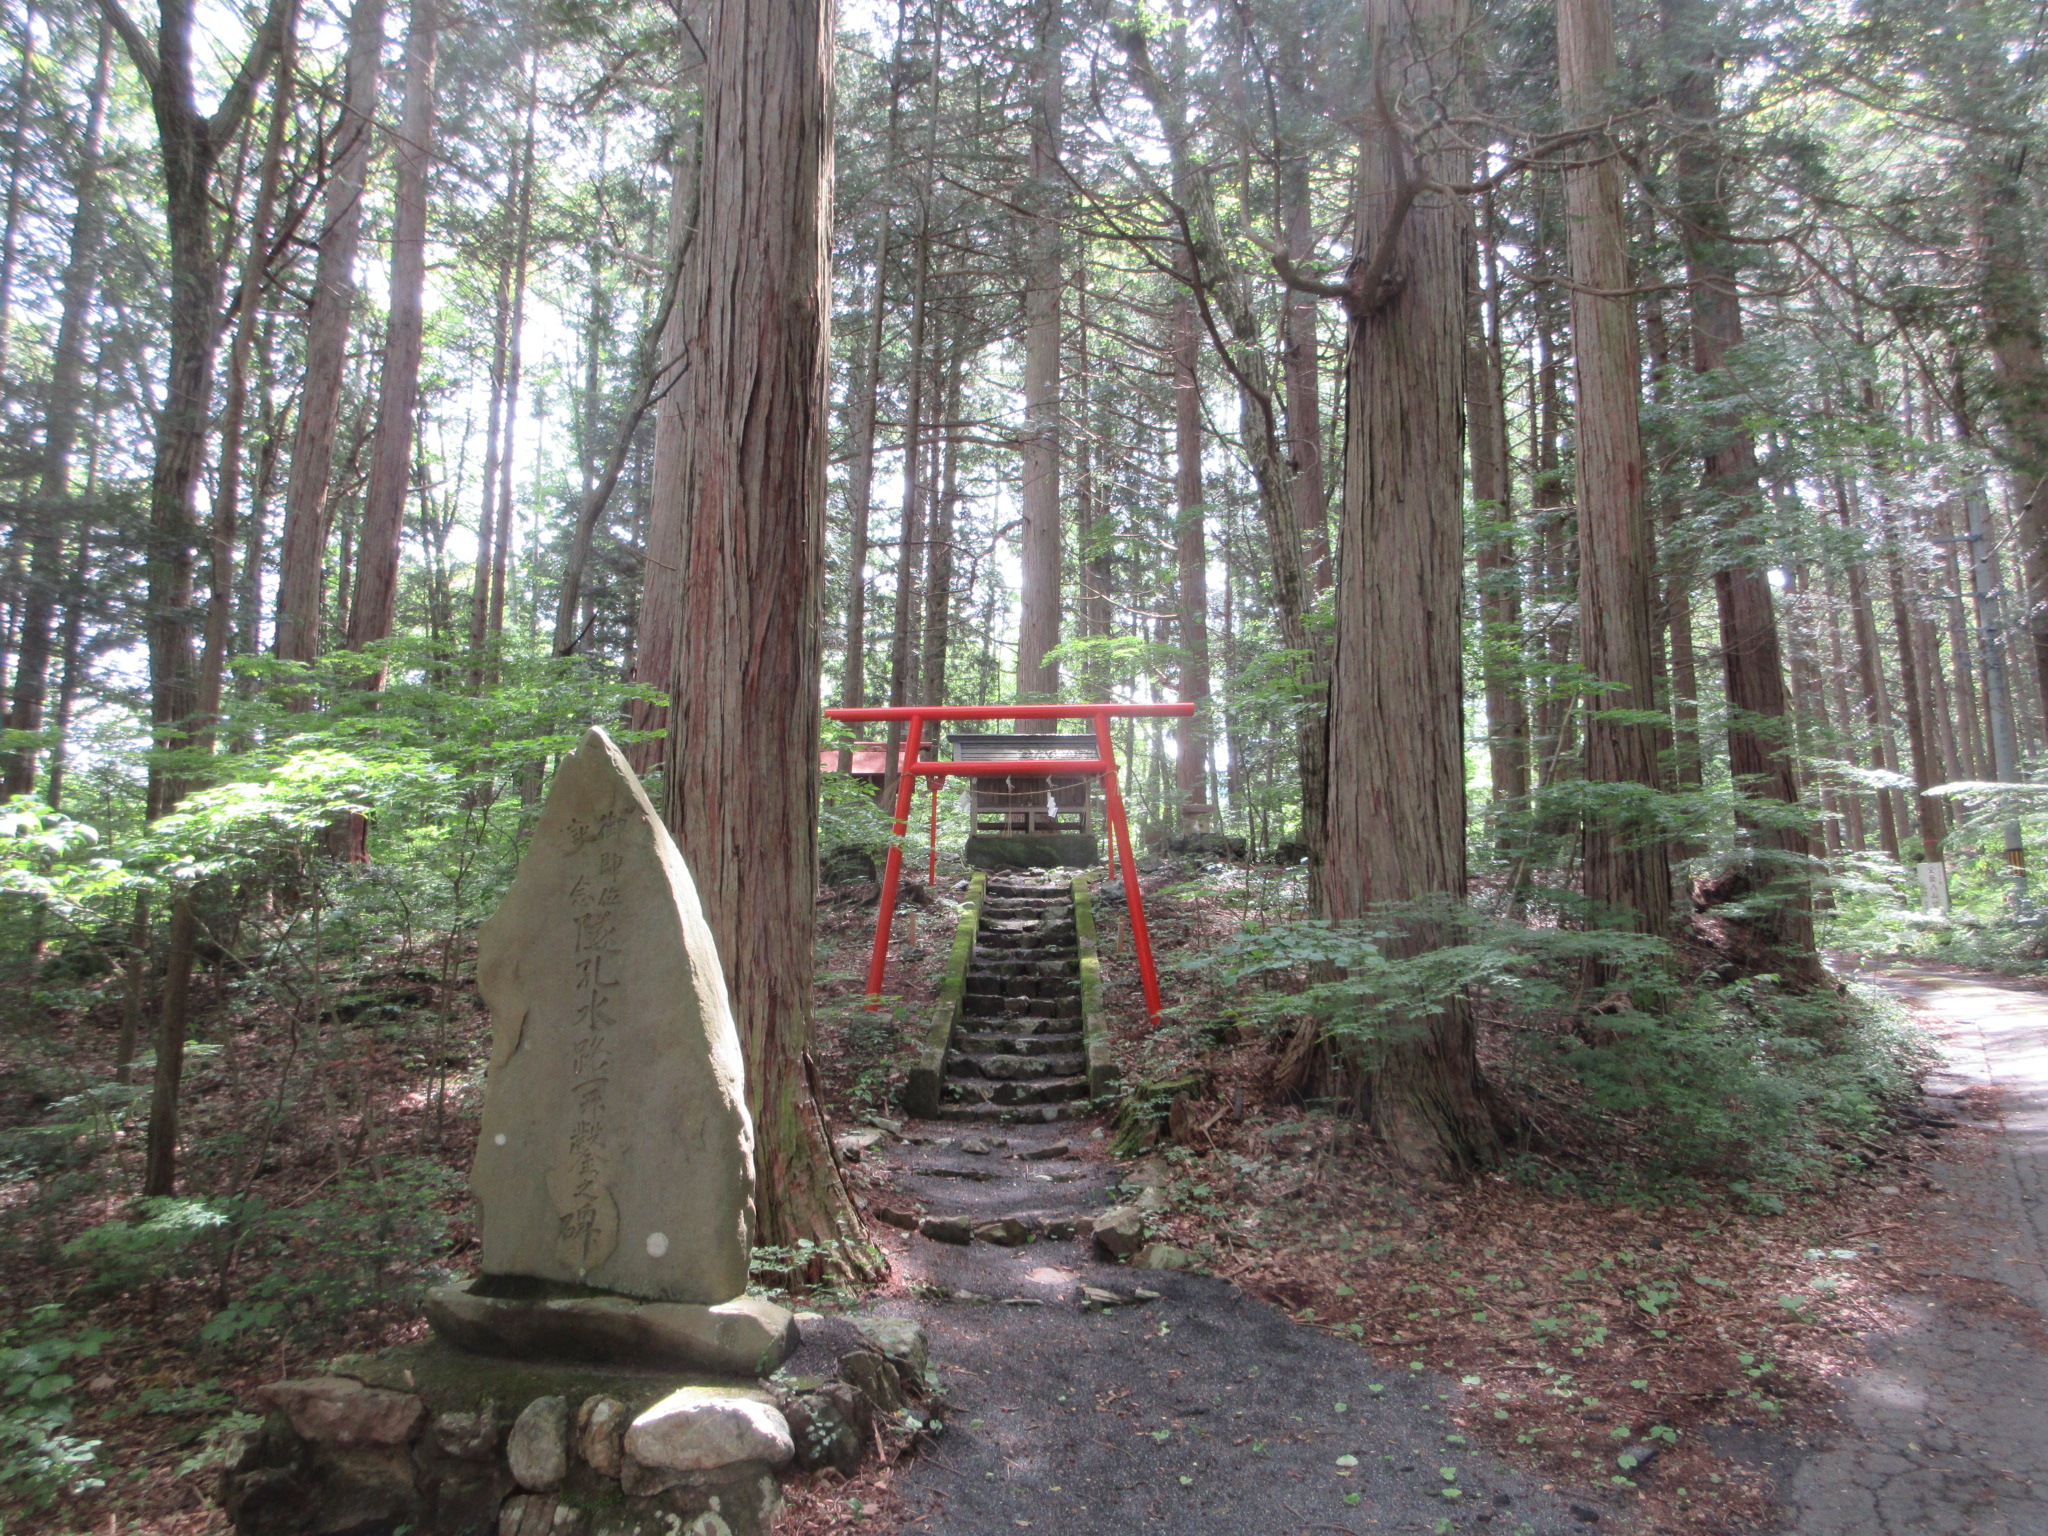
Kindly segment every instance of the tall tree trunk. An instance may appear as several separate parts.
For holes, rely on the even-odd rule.
[[[347,647],[358,652],[390,637],[394,631],[400,554],[413,468],[414,418],[417,410],[424,327],[428,178],[434,153],[435,70],[438,24],[434,0],[413,0],[405,52],[404,98],[397,149],[389,313],[372,456],[358,539],[358,572],[347,629]],[[384,671],[381,663],[368,674],[366,686],[381,689]]]
[[[681,619],[683,526],[688,511],[683,452],[688,429],[681,412],[687,381],[674,372],[684,358],[687,323],[681,289],[669,313],[658,351],[664,380],[673,380],[656,403],[641,600],[631,679],[642,685],[666,689],[674,667],[675,636]],[[669,262],[678,263],[690,241],[696,210],[700,144],[690,95],[680,95],[676,107],[676,140],[667,212],[666,247]],[[628,706],[628,724],[637,731],[665,730],[667,705],[637,699]],[[651,740],[627,747],[628,759],[643,773],[665,759],[661,741]],[[686,53],[694,49],[687,23],[680,29],[679,42]]]
[[[1240,450],[1252,471],[1272,575],[1271,599],[1282,640],[1296,662],[1300,698],[1293,712],[1302,812],[1302,840],[1309,851],[1310,900],[1317,905],[1324,838],[1329,740],[1323,721],[1329,661],[1307,625],[1310,597],[1298,519],[1288,489],[1289,473],[1261,320],[1244,273],[1234,265],[1217,210],[1208,168],[1194,160],[1185,97],[1154,68],[1145,32],[1135,28],[1118,33],[1134,79],[1161,123],[1170,158],[1175,217],[1184,221],[1186,268],[1204,330],[1237,383]],[[1350,287],[1302,282],[1296,274],[1289,282],[1325,297],[1348,297]]]
[[[928,560],[924,591],[925,609],[922,627],[922,654],[918,670],[922,685],[921,700],[928,704],[943,704],[947,699],[949,641],[953,618],[954,544],[957,498],[958,438],[963,386],[964,343],[957,320],[949,343],[936,453],[940,462],[936,475],[937,490],[929,514]]]
[[[499,462],[503,446],[501,429],[505,412],[507,352],[509,338],[512,253],[504,250],[497,266],[493,308],[493,342],[488,387],[485,443],[481,477],[481,498],[477,529],[478,548],[472,588],[468,638],[472,688],[480,686],[483,675],[483,656],[489,634],[489,617],[492,576],[495,569],[496,501]]]
[[[95,72],[74,184],[74,213],[66,261],[60,284],[60,315],[52,355],[37,495],[29,514],[31,551],[15,682],[5,721],[10,732],[33,733],[42,730],[53,624],[64,571],[64,539],[69,510],[72,458],[77,440],[83,401],[84,334],[96,286],[99,253],[105,219],[99,188],[101,141],[113,59],[113,33],[103,17],[99,23]],[[4,795],[9,798],[32,792],[36,777],[36,748],[24,746],[6,756]]]
[[[9,116],[6,196],[0,222],[0,379],[7,378],[11,357],[14,288],[19,259],[20,229],[23,211],[28,119],[35,106],[35,36],[31,17],[25,18],[21,31],[20,63]]]
[[[1897,762],[1890,732],[1890,710],[1874,613],[1861,558],[1852,558],[1848,563],[1849,615],[1852,623],[1861,714],[1868,737],[1869,766],[1883,773],[1896,772]],[[1881,788],[1874,792],[1881,849],[1894,861],[1901,858],[1900,836],[1892,792]],[[1854,506],[1853,482],[1837,471],[1832,478],[1837,514],[1844,531],[1852,535],[1861,524],[1860,507]]]
[[[1329,728],[1329,803],[1322,897],[1331,919],[1363,921],[1385,903],[1463,902],[1466,883],[1461,621],[1463,568],[1462,443],[1467,317],[1464,259],[1468,234],[1461,208],[1445,197],[1410,200],[1410,175],[1455,185],[1470,178],[1468,158],[1449,124],[1425,120],[1411,145],[1374,136],[1360,155],[1355,250],[1378,253],[1390,238],[1401,285],[1355,305],[1347,366],[1349,399]],[[1430,1012],[1392,1020],[1359,1081],[1360,1106],[1394,1155],[1413,1168],[1435,1170],[1485,1165],[1499,1154],[1498,1131],[1476,1056],[1476,1030],[1468,1002],[1457,995]],[[1440,111],[1425,61],[1451,59],[1465,18],[1461,0],[1372,0],[1367,12],[1385,92],[1417,114]],[[1381,953],[1401,959],[1459,941],[1449,916],[1411,910],[1393,916]]]
[[[1499,333],[1500,289],[1490,206],[1481,236],[1477,271],[1486,286],[1471,293],[1466,347],[1465,380],[1472,502],[1483,530],[1476,553],[1481,666],[1487,717],[1491,792],[1495,804],[1524,802],[1529,794],[1529,722],[1521,654],[1520,567],[1516,556]]]
[[[1744,342],[1726,200],[1735,169],[1720,142],[1719,63],[1701,0],[1665,0],[1664,23],[1684,61],[1671,92],[1672,108],[1683,126],[1677,153],[1677,173],[1692,322],[1693,362],[1710,405],[1703,485],[1717,515],[1726,552],[1714,573],[1726,699],[1730,769],[1738,792],[1755,801],[1798,807],[1790,711],[1761,525],[1766,516],[1745,385],[1728,372],[1729,354]],[[1825,978],[1814,944],[1807,832],[1780,810],[1763,818],[1743,817],[1750,847],[1742,863],[1715,882],[1713,894],[1722,902],[1740,902],[1750,914],[1743,923],[1760,947],[1755,961],[1807,987]]]
[[[874,464],[887,319],[888,270],[896,216],[894,188],[901,157],[902,97],[909,32],[909,0],[899,0],[890,72],[890,100],[882,183],[885,200],[878,216],[869,314],[851,401],[852,461],[848,478],[849,536],[841,701],[845,707],[862,707],[867,702],[866,630]],[[851,771],[850,753],[844,753],[841,771]]]
[[[1280,317],[1291,497],[1308,556],[1308,570],[1316,595],[1329,588],[1333,575],[1328,529],[1320,387],[1317,304],[1314,296],[1290,289],[1282,296]],[[1276,76],[1283,119],[1275,147],[1280,221],[1291,259],[1297,263],[1310,257],[1313,240],[1309,135],[1312,131],[1312,109],[1308,99],[1308,69],[1297,30],[1282,27]]]
[[[1197,712],[1177,724],[1175,783],[1181,824],[1196,831],[1209,814],[1207,780],[1211,727],[1209,717],[1211,677],[1208,630],[1208,557],[1202,459],[1202,402],[1198,367],[1200,352],[1193,301],[1182,295],[1174,306],[1173,384],[1175,395],[1177,608],[1179,632],[1179,702],[1195,704]]]
[[[1063,10],[1058,0],[1038,0],[1031,70],[1036,99],[1029,103],[1031,192],[1025,256],[1022,470],[1021,580],[1017,698],[1025,702],[1052,701],[1059,695],[1058,667],[1047,656],[1060,642],[1062,549],[1060,489],[1061,331],[1063,179],[1060,167],[1064,84]]]
[[[343,102],[332,137],[312,296],[306,322],[304,375],[287,485],[279,561],[275,654],[282,660],[309,662],[320,656],[325,554],[330,528],[329,501],[357,286],[355,270],[360,241],[362,200],[373,143],[386,0],[355,0],[349,19]]]
[[[1901,687],[1906,716],[1908,739],[1916,788],[1915,812],[1923,862],[1940,863],[1945,824],[1943,804],[1927,793],[1940,781],[1930,727],[1930,715],[1915,643],[1915,624],[1908,598],[1902,560],[1895,542],[1887,555],[1887,569],[1894,633],[1900,661]]]
[[[1644,505],[1645,468],[1638,418],[1639,378],[1619,179],[1607,135],[1596,128],[1614,108],[1616,71],[1612,0],[1558,0],[1557,16],[1560,77],[1566,118],[1589,131],[1576,160],[1565,172],[1575,376],[1580,569],[1579,604],[1583,665],[1598,688],[1588,698],[1584,773],[1591,783],[1639,786],[1645,799],[1660,786],[1656,726],[1644,723],[1656,706],[1654,679],[1655,618],[1650,531]],[[1584,889],[1595,922],[1620,922],[1646,933],[1662,934],[1670,927],[1671,887],[1667,844],[1655,833],[1655,817],[1645,808],[1589,812],[1583,832]]]
[[[502,447],[498,465],[497,511],[492,543],[493,551],[487,630],[492,640],[502,640],[511,560],[516,429],[522,380],[525,301],[532,244],[539,59],[536,51],[528,60],[526,119],[520,154],[516,207],[511,304],[509,315]]]
[[[820,675],[819,606],[824,526],[829,286],[831,8],[814,0],[728,0],[703,25],[708,56],[703,101],[699,232],[688,253],[678,312],[684,316],[688,369],[680,386],[684,440],[683,604],[691,619],[676,635],[665,813],[696,882],[722,961],[742,1045],[756,1141],[758,1242],[771,1245],[859,1240],[861,1223],[837,1177],[823,1112],[806,1081],[812,1035]]]
[[[211,752],[221,704],[235,593],[235,541],[243,472],[242,449],[247,402],[249,362],[268,278],[272,224],[277,204],[292,103],[296,46],[297,5],[291,0],[281,44],[255,205],[252,211],[228,362],[213,510],[208,543],[209,585],[204,624],[195,733]]]
[[[154,45],[115,0],[102,0],[102,7],[148,87],[158,132],[170,257],[169,359],[154,435],[146,557],[147,617],[152,737],[158,749],[186,749],[198,701],[191,614],[196,492],[204,461],[224,273],[212,199],[220,152],[237,134],[280,44],[287,13],[286,0],[274,0],[211,116],[197,106],[193,0],[161,0]],[[187,1024],[194,926],[187,920],[174,930],[162,1003],[143,1185],[145,1195],[174,1193],[178,1139],[178,1094]],[[152,821],[171,809],[185,788],[182,775],[152,761],[144,808]]]

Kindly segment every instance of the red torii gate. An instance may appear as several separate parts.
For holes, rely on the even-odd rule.
[[[1195,713],[1193,703],[1131,704],[1096,703],[833,708],[823,711],[828,718],[845,723],[906,722],[889,852],[886,859],[875,940],[867,978],[868,1008],[879,1007],[902,864],[902,840],[906,834],[916,779],[955,776],[1043,776],[1049,772],[1099,774],[1103,779],[1106,817],[1110,826],[1112,874],[1120,865],[1149,1018],[1158,1019],[1162,1004],[1128,826],[1118,783],[1114,747],[1108,724],[1110,717],[1186,717]],[[1090,719],[1099,751],[1096,759],[919,761],[925,722]]]

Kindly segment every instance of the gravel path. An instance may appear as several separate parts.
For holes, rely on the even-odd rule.
[[[1950,1163],[1931,1170],[1941,1193],[1930,1213],[1960,1258],[1953,1270],[1966,1283],[1897,1301],[1897,1330],[1869,1340],[1871,1364],[1845,1385],[1841,1432],[1827,1448],[1804,1458],[1784,1476],[1789,1532],[1801,1536],[2043,1536],[2048,1527],[2048,1318],[2048,995],[1995,977],[1896,968],[1862,977],[1893,990],[1928,1016],[1947,1061],[1928,1085],[1929,1106],[1989,1125],[1996,1134],[1996,1152],[1978,1164]],[[2020,1303],[1992,1308],[1979,1304],[1986,1295]]]
[[[1236,1536],[1473,1532],[1560,1536],[1615,1523],[1601,1506],[1543,1492],[1461,1441],[1445,1410],[1457,1385],[1435,1374],[1379,1371],[1366,1350],[1297,1324],[1220,1280],[1099,1263],[1086,1239],[1043,1239],[1012,1248],[889,1232],[893,1260],[920,1299],[883,1299],[874,1310],[922,1320],[952,1405],[944,1441],[906,1467],[907,1532],[925,1536],[990,1536],[1027,1529],[1037,1536],[1123,1536],[1135,1532]],[[1118,1167],[1100,1158],[1088,1122],[988,1129],[916,1122],[906,1129],[923,1143],[868,1153],[889,1162],[896,1187],[931,1215],[991,1219],[1026,1212],[1046,1223],[1093,1213],[1110,1204]],[[1143,1287],[1157,1298],[1088,1312],[1079,1305],[1082,1282],[1129,1296]],[[960,1149],[979,1134],[1008,1143],[977,1155]],[[1064,1144],[1073,1155],[1030,1158]]]

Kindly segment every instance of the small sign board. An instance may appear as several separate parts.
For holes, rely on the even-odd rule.
[[[1923,910],[1945,914],[1950,910],[1948,873],[1944,862],[1921,862],[1916,866],[1922,896]]]

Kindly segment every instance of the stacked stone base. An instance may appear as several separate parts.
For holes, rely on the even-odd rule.
[[[912,1433],[937,1429],[922,1329],[899,1319],[871,1319],[858,1324],[865,1346],[839,1357],[837,1379],[753,1378],[483,1358],[435,1341],[337,1361],[324,1376],[272,1383],[259,1391],[268,1413],[223,1474],[220,1500],[239,1536],[531,1536],[769,1536],[782,1503],[777,1473],[830,1466],[851,1474],[873,1446],[878,1421]]]

